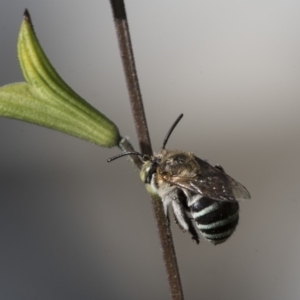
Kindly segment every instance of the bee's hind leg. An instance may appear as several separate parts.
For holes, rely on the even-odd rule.
[[[200,240],[191,218],[190,219],[189,213],[186,207],[186,199],[180,199],[185,196],[184,195],[183,193],[174,193],[172,197],[172,205],[176,223],[183,231],[187,231],[191,234],[193,241],[194,239],[198,245],[200,241]]]

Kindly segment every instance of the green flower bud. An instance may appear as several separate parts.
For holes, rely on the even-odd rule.
[[[24,16],[19,35],[18,46],[18,55],[22,70],[27,83],[17,83],[4,86],[0,88],[0,116],[18,119],[57,130],[86,140],[104,147],[109,147],[118,146],[120,139],[119,131],[114,123],[84,100],[67,85],[58,74],[49,61],[39,43],[34,31],[33,26],[28,12],[26,9]]]

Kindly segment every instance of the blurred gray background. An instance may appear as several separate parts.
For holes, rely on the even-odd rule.
[[[225,244],[213,246],[203,240],[199,246],[193,243],[189,235],[181,232],[173,222],[172,228],[186,299],[300,299],[300,196],[299,187],[300,117],[300,1],[200,1],[126,1],[137,67],[154,150],[159,150],[167,130],[181,111],[186,115],[171,137],[168,147],[190,151],[214,164],[220,163],[230,175],[245,185],[252,195],[252,199],[241,204],[240,223],[235,233]],[[82,299],[170,299],[157,231],[149,198],[133,167],[124,158],[107,165],[106,159],[118,153],[118,149],[103,149],[76,138],[44,128],[0,117],[0,299],[41,299],[45,300]],[[123,135],[128,135],[137,148],[137,142],[109,2],[105,1],[77,1],[1,0],[0,5],[0,85],[24,80],[17,61],[16,42],[24,8],[29,9],[39,39],[51,62],[67,83],[89,102],[113,120],[119,127]]]

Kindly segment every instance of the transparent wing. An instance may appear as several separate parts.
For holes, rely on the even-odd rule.
[[[208,163],[196,157],[196,159],[199,165],[199,172],[193,176],[171,176],[168,180],[169,183],[188,190],[194,193],[197,193],[204,196],[215,200],[222,201],[238,201],[244,199],[250,199],[250,195],[246,188],[241,184],[229,176],[220,168],[216,168],[212,166]]]
[[[240,183],[235,180],[229,176],[227,175],[229,182],[230,186],[231,184],[232,190],[233,196],[234,196],[236,200],[250,199],[251,198],[250,194],[246,188]]]

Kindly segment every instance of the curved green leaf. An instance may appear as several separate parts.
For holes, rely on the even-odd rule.
[[[34,31],[28,11],[25,12],[19,35],[18,46],[18,55],[22,70],[25,78],[28,83],[19,83],[3,86],[0,90],[0,116],[18,119],[61,131],[76,136],[105,147],[110,147],[117,146],[120,140],[119,130],[114,123],[84,100],[77,94],[66,84],[55,70],[49,61],[39,43]]]

